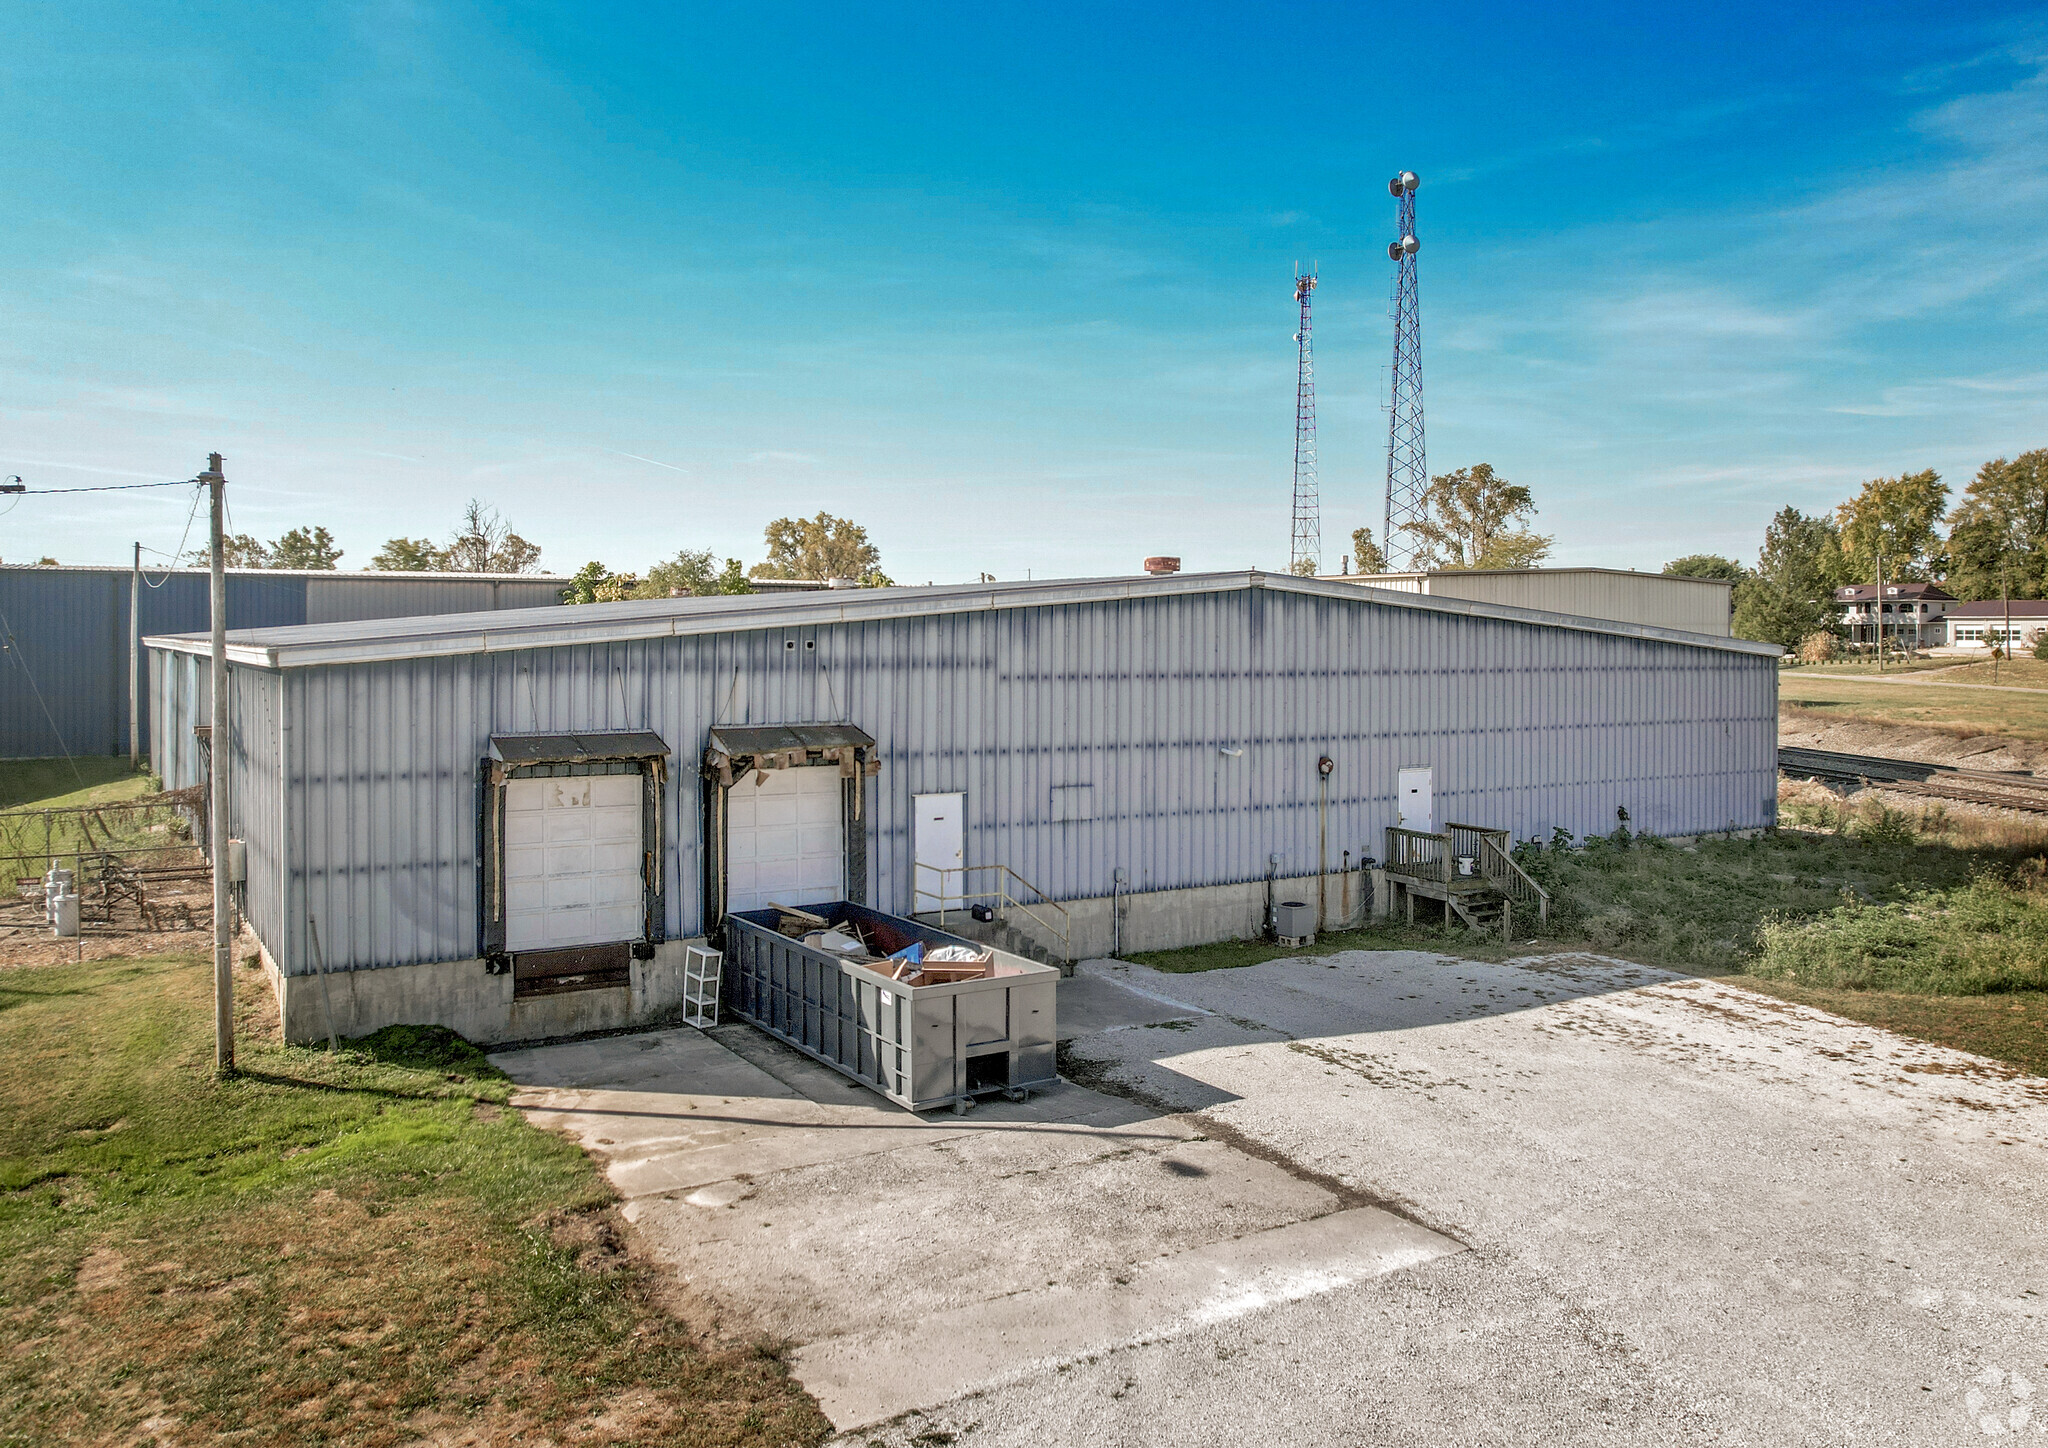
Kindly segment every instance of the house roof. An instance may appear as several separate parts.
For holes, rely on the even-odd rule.
[[[1493,619],[1773,657],[1783,653],[1777,645],[1644,625],[1254,571],[1111,578],[663,599],[279,627],[229,632],[227,654],[231,662],[272,669],[373,662],[845,623],[1010,609],[1264,590],[1320,597],[1355,606],[1389,607]],[[207,634],[151,636],[151,648],[204,656],[210,651]]]
[[[1897,599],[1932,601],[1952,601],[1953,597],[1939,584],[1924,581],[1884,585],[1884,597],[1886,601]],[[1834,595],[1836,602],[1871,602],[1877,600],[1877,589],[1875,584],[1860,584],[1836,588]]]
[[[2033,619],[2048,618],[2048,601],[2040,600],[1990,600],[1956,603],[1945,611],[1945,617],[1952,619],[2002,619],[2009,612],[2011,617]]]

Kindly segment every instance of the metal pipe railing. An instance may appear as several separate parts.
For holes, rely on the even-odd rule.
[[[915,861],[913,913],[936,913],[943,927],[949,912],[964,908],[971,903],[988,903],[999,909],[1016,911],[1025,915],[1058,942],[1062,960],[1072,962],[1072,922],[1069,910],[1004,864],[942,867]],[[970,877],[977,872],[995,872],[996,888],[976,891],[965,888]],[[1011,883],[1037,897],[1027,901],[1010,890]],[[959,876],[962,888],[956,891],[949,888],[949,878]],[[922,904],[928,899],[938,902],[935,911],[925,911]],[[936,889],[925,888],[924,877],[935,876]],[[1056,919],[1040,912],[1051,911]]]

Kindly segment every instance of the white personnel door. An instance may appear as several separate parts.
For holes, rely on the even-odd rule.
[[[1433,794],[1433,767],[1415,767],[1399,769],[1398,786],[1399,828],[1428,833],[1435,833]]]
[[[841,778],[837,768],[810,766],[767,771],[765,781],[756,785],[759,773],[741,777],[727,790],[727,912],[758,909],[772,903],[797,906],[835,901],[846,896],[845,838]]]
[[[914,859],[918,868],[914,872],[914,913],[957,907],[966,885],[963,875],[936,873],[941,870],[957,871],[964,867],[964,793],[914,795]]]
[[[643,934],[642,851],[642,777],[630,774],[511,780],[506,784],[505,823],[506,949],[516,951],[635,940]]]

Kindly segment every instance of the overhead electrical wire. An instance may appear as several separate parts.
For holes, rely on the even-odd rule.
[[[109,491],[131,490],[192,485],[194,479],[171,481],[58,489],[37,489],[27,490],[19,496],[27,497],[48,496]]]

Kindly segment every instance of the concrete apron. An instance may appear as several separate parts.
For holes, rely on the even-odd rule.
[[[967,1117],[913,1115],[741,1024],[702,1033],[685,1029],[505,1052],[491,1058],[523,1087],[514,1100],[536,1124],[565,1132],[597,1157],[650,1250],[692,1289],[760,1332],[796,1344],[792,1370],[842,1432],[1032,1376],[1106,1350],[1166,1339],[1418,1265],[1460,1250],[1457,1243],[1350,1196],[1340,1187],[1219,1140],[1200,1113],[1168,1115],[1066,1083],[1025,1103],[986,1102]],[[1171,1003],[1093,982],[1072,1003],[1086,1028],[1115,1031],[1172,1018]]]

